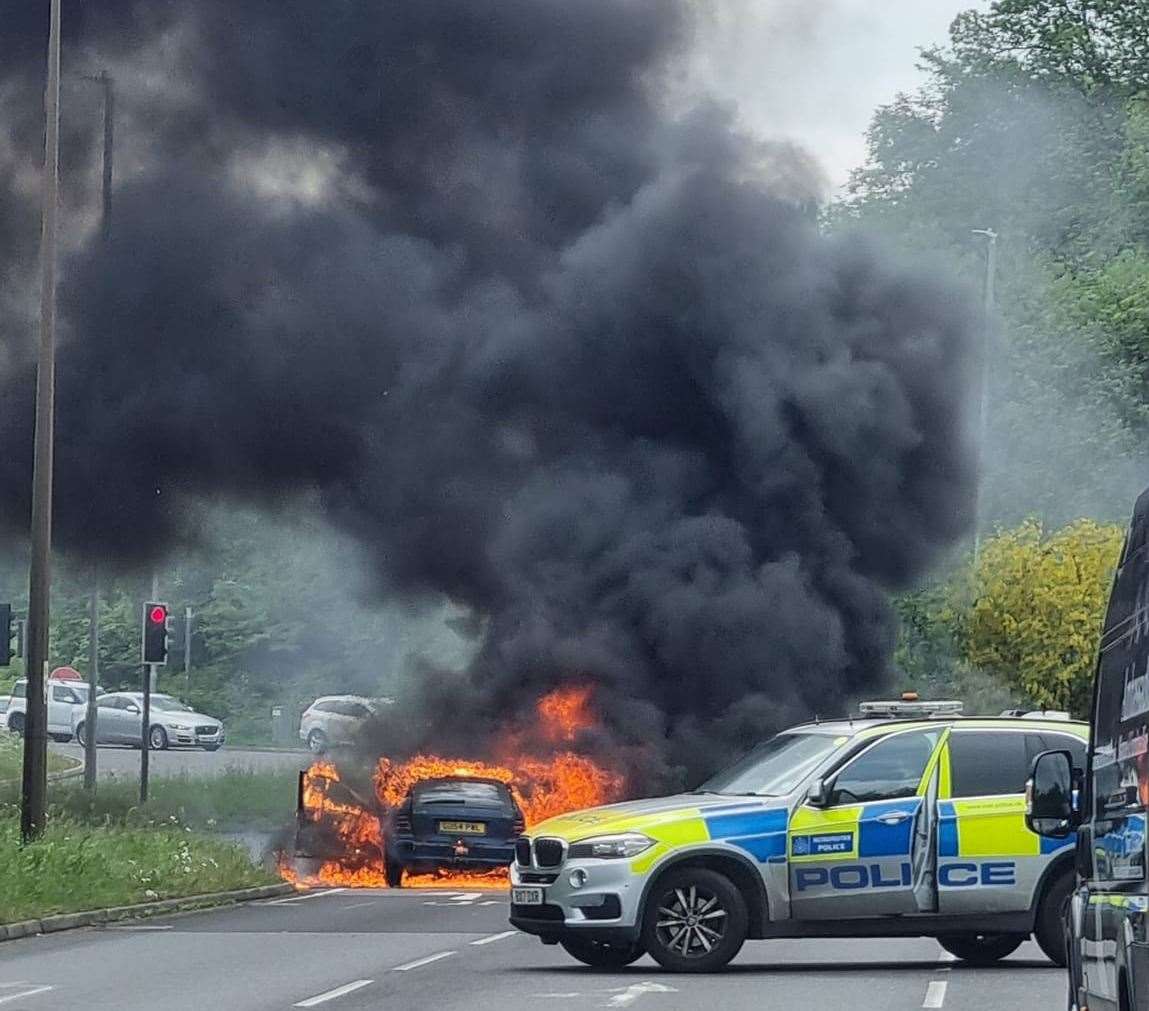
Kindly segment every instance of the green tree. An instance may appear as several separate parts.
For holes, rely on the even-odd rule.
[[[985,541],[978,559],[965,578],[956,580],[949,593],[955,640],[965,662],[986,672],[1034,704],[1053,709],[1066,709],[1083,716],[1088,710],[1096,652],[1114,570],[1123,541],[1123,528],[1081,519],[1051,533],[1032,520]]]

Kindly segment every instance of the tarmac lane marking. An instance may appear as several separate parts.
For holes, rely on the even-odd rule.
[[[506,931],[474,940],[468,943],[474,946],[481,946],[496,942],[503,939],[517,935],[520,931],[514,930]]]
[[[0,985],[0,990],[21,987],[17,992],[9,994],[0,994],[0,1005],[21,999],[33,996],[53,990],[55,986],[49,985],[36,985],[24,983],[8,983]]]
[[[433,963],[452,956],[457,953],[452,950],[437,953],[393,968],[392,971],[399,972],[405,972],[420,968]]]
[[[944,1005],[948,984],[943,981],[933,981],[929,983],[923,1004],[921,1006],[926,1009],[938,1009],[943,1007]]]
[[[372,984],[375,980],[364,979],[357,980],[296,1003],[293,1007],[309,1008],[341,997]]]
[[[278,906],[294,904],[314,899],[347,891],[346,887],[338,887],[319,891],[315,891],[280,899],[258,903],[262,906]]]

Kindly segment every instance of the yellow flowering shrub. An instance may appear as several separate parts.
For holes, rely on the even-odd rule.
[[[1124,529],[1081,519],[1049,534],[1038,521],[1032,520],[983,542],[980,556],[965,580],[955,581],[949,600],[957,643],[967,662],[992,674],[1038,706],[1086,715],[1089,706],[1095,657],[1115,566],[1123,543]]]

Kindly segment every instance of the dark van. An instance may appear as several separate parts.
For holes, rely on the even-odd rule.
[[[1075,834],[1076,887],[1065,910],[1069,994],[1068,1007],[1077,1011],[1149,1011],[1149,883],[1146,876],[1146,817],[1149,806],[1149,490],[1139,498],[1118,567],[1105,620],[1095,678],[1087,769],[1075,769],[1068,751],[1049,751],[1035,758],[1028,787],[1027,821],[1034,832],[1053,839],[1065,839]]]

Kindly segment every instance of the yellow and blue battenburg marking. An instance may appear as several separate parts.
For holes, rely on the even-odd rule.
[[[939,806],[939,856],[943,858],[1001,856],[1028,856],[1051,855],[1075,844],[1075,834],[1062,839],[1040,837],[1029,831],[1024,822],[1024,798],[1020,797],[996,798],[940,801]]]
[[[774,862],[785,862],[788,814],[785,809],[765,809],[750,807],[743,804],[729,807],[711,808],[702,813],[710,838],[742,849],[751,854],[759,863]]]

